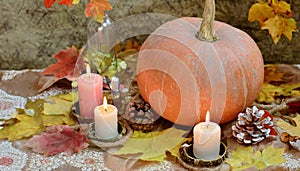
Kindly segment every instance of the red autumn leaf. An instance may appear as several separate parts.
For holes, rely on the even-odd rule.
[[[67,156],[71,156],[74,152],[79,152],[84,149],[88,147],[88,140],[86,136],[80,128],[79,131],[77,131],[72,130],[70,126],[66,125],[62,125],[58,126],[52,126],[47,128],[45,132],[40,135],[36,135],[27,141],[25,145],[26,147],[30,147],[35,152],[41,153],[47,156],[53,155],[64,151]]]
[[[264,125],[265,128],[269,128],[270,130],[270,135],[272,135],[277,136],[278,134],[274,128],[273,129],[273,124],[272,126],[265,124],[267,125]],[[272,115],[266,110],[264,110],[264,113],[263,118],[265,118],[270,117],[272,121],[273,119],[273,115]]]
[[[92,15],[97,22],[102,22],[104,14],[104,11],[107,11],[112,9],[112,7],[108,1],[106,0],[91,0],[86,6],[85,13],[86,17],[91,17]]]
[[[73,1],[74,0],[62,0],[59,2],[57,3],[61,5],[62,4],[69,6],[71,6]]]
[[[53,5],[56,0],[44,0],[44,4],[46,8],[49,8]]]
[[[47,74],[48,76],[50,75],[54,76],[56,79],[57,80],[64,78],[69,78],[73,76],[74,72],[74,68],[78,57],[80,53],[80,50],[79,50],[73,46],[70,48],[69,46],[66,50],[62,50],[53,56],[53,57],[57,59],[57,63],[55,64],[53,64],[47,67],[42,74],[42,75],[46,76]]]

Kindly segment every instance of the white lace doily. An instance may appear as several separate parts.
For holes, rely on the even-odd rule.
[[[0,170],[3,171],[21,171],[24,167],[27,161],[27,155],[26,153],[21,151],[18,149],[14,148],[10,142],[5,141],[0,143]]]
[[[4,91],[0,89],[0,120],[7,120],[13,118],[17,114],[16,109],[17,108],[24,108],[27,102],[27,99],[23,97],[19,96],[15,96],[8,94]]]

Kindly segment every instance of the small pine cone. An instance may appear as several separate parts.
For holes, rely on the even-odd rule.
[[[139,98],[137,98],[131,101],[127,107],[126,110],[124,117],[128,122],[134,130],[141,130],[146,132],[149,131],[153,130],[154,126],[154,123],[157,117],[156,116],[154,112],[151,108],[149,104],[142,99],[143,98],[139,96]]]
[[[273,125],[273,122],[271,117],[268,113],[263,110],[259,110],[256,106],[251,107],[253,108],[247,108],[245,113],[239,113],[237,122],[232,127],[232,132],[233,136],[237,138],[237,142],[241,143],[242,144],[246,144],[250,145],[251,144],[255,144],[260,142],[270,135],[271,130]]]

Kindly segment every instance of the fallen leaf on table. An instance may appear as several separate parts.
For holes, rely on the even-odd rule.
[[[300,81],[300,68],[297,67],[292,65],[282,64],[269,64],[264,66],[264,81],[265,83],[269,83],[273,85],[278,86],[284,84],[290,84],[299,83]]]
[[[183,142],[193,139],[191,138],[185,138],[179,143],[178,144],[178,145],[172,149],[168,151],[171,152],[172,155],[178,158],[180,157],[179,150],[180,146],[181,148],[182,143],[185,143]]]
[[[49,115],[59,115],[64,114],[69,115],[71,111],[72,105],[73,103],[70,101],[68,101],[58,97],[59,96],[53,96],[55,97],[50,97],[46,99],[45,98],[44,109],[44,114]]]
[[[53,155],[64,151],[67,156],[71,156],[74,152],[79,152],[84,149],[88,147],[88,140],[86,136],[81,129],[81,128],[77,131],[72,130],[70,126],[65,125],[61,125],[59,126],[52,126],[47,128],[45,133],[44,131],[41,135],[36,135],[34,136],[26,142],[25,146],[32,148],[33,151],[36,152],[44,154],[46,156]]]
[[[76,122],[71,115],[72,114],[51,115],[47,115],[43,114],[43,106],[45,101],[40,99],[33,101],[28,100],[25,109],[17,109],[18,113],[16,116],[16,121],[0,130],[0,139],[2,139],[6,138],[10,141],[31,137],[31,136],[39,134],[46,129],[46,126],[57,125],[65,124],[72,125],[76,124]],[[26,115],[25,112],[26,109],[34,110],[34,115],[32,116]]]
[[[275,101],[277,97],[283,96],[288,97],[293,97],[300,96],[300,92],[299,87],[300,89],[300,83],[288,84],[283,84],[279,86],[271,85],[273,84],[264,83],[262,88],[258,95],[257,100],[260,103],[264,102],[266,103],[270,103]]]
[[[181,130],[173,127],[168,129],[167,129],[160,132],[152,131],[154,132],[144,133],[141,131],[134,131],[133,135],[132,136],[126,143],[123,147],[114,153],[115,155],[132,154],[142,153],[141,157],[140,158],[141,160],[150,161],[163,161],[166,157],[166,151],[172,151],[172,149],[176,148],[177,145],[181,143],[184,139],[183,135],[187,133],[187,131]]]
[[[77,48],[73,46],[71,47],[67,47],[67,49],[66,50],[62,50],[54,55],[53,57],[57,59],[57,63],[49,66],[41,73],[42,77],[40,79],[38,83],[38,91],[40,92],[48,88],[56,82],[60,80],[65,78],[71,81],[74,79],[74,72],[76,63],[79,56],[81,52],[81,50],[77,49]]]
[[[279,66],[277,65],[265,65],[264,72],[264,81],[265,83],[269,83],[274,81],[278,82],[281,81],[284,74],[284,73],[278,71],[275,69]]]
[[[224,161],[231,165],[231,169],[234,171],[243,170],[250,168],[255,167],[260,170],[264,169],[270,166],[276,165],[280,165],[282,163],[286,160],[282,157],[284,153],[284,148],[275,148],[272,146],[267,146],[262,152],[257,150],[256,152],[251,146],[244,147],[246,146],[238,146],[236,150],[232,152],[230,158],[229,158]]]
[[[6,138],[10,141],[16,140],[18,139],[30,137],[34,135],[39,134],[44,130],[44,128],[40,123],[36,121],[38,119],[24,114],[18,114],[17,116],[18,122],[15,123],[15,124],[8,126],[7,126],[0,130],[0,139],[2,139]]]
[[[292,136],[295,136],[300,137],[300,116],[298,113],[297,116],[294,118],[293,119],[295,122],[297,126],[296,127],[291,125],[287,122],[281,119],[279,119],[274,123],[278,126]]]

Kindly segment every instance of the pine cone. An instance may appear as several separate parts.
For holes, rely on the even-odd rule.
[[[130,102],[126,109],[126,111],[124,117],[128,122],[134,130],[141,130],[146,132],[149,131],[153,130],[155,120],[157,117],[154,112],[151,108],[149,103],[145,102],[140,96],[137,98],[136,98]]]
[[[232,127],[233,133],[232,131],[233,136],[237,138],[237,142],[241,144],[249,144],[247,145],[254,144],[260,142],[270,135],[270,133],[272,129],[273,123],[271,115],[267,112],[263,110],[259,110],[256,106],[251,107],[253,108],[247,108],[245,113],[239,113],[237,122]]]

